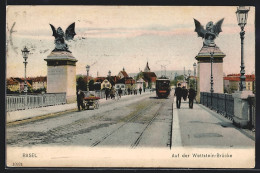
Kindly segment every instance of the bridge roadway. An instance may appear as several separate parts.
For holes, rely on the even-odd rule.
[[[26,121],[21,123],[8,123],[6,130],[6,140],[7,146],[23,147],[26,146],[86,146],[91,147],[116,146],[133,148],[140,147],[158,147],[163,148],[186,147],[200,147],[249,148],[253,148],[255,144],[254,139],[254,135],[252,132],[240,129],[233,126],[231,121],[201,105],[195,103],[193,109],[188,109],[188,102],[182,102],[181,109],[176,109],[173,94],[167,99],[157,99],[154,92],[146,92],[146,94],[125,96],[118,101],[101,99],[101,104],[99,109],[91,110],[87,110],[79,112],[74,110],[54,116],[48,116],[39,119]]]
[[[44,118],[34,121],[12,125],[12,122],[7,128],[7,145],[12,146],[61,145],[92,146],[90,147],[109,146],[121,146],[134,148],[138,146],[169,147],[171,140],[172,110],[172,99],[157,99],[155,96],[155,92],[147,92],[141,95],[137,95],[123,96],[119,101],[111,100],[101,100],[100,109],[80,111],[81,112],[75,111],[52,117]]]

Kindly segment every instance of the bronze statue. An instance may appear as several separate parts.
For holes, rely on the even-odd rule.
[[[58,27],[57,31],[54,26],[51,23],[50,25],[53,32],[53,34],[52,36],[56,37],[55,38],[55,49],[52,51],[64,51],[71,52],[68,50],[68,46],[65,42],[66,39],[67,40],[73,40],[74,36],[76,35],[75,30],[75,23],[72,23],[66,30],[64,35],[64,32],[61,27]],[[65,39],[64,41],[64,37]]]
[[[208,22],[206,26],[206,31],[204,28],[200,23],[200,22],[195,19],[194,18],[195,26],[195,32],[197,32],[198,36],[198,37],[202,37],[204,39],[203,44],[203,46],[215,46],[215,42],[214,41],[217,36],[221,31],[222,33],[221,26],[223,22],[224,18],[220,20],[214,25],[212,21]]]

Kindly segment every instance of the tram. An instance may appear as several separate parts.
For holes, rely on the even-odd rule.
[[[156,80],[156,93],[158,98],[167,98],[170,94],[171,89],[170,86],[170,82],[169,78],[168,78],[164,76],[161,77]]]

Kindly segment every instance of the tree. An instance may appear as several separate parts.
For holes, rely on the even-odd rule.
[[[179,75],[178,77],[177,75],[173,81],[171,81],[171,85],[177,86],[178,81],[183,81],[184,80],[184,76],[183,75]]]
[[[87,85],[83,78],[84,77],[79,76],[81,77],[78,77],[77,82],[77,88],[81,90],[86,91],[87,89]]]
[[[89,83],[89,89],[90,91],[94,91],[94,80],[90,80]]]

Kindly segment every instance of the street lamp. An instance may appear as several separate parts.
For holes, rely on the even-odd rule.
[[[194,62],[193,66],[194,70],[194,74],[195,84],[195,92],[196,90],[196,63]]]
[[[86,66],[87,74],[87,91],[89,91],[89,81],[88,83],[89,72],[90,66],[88,65]]]
[[[188,80],[189,78],[188,82],[189,88],[190,86],[190,78],[191,70],[188,70],[188,76],[189,74]]]
[[[212,99],[214,90],[213,87],[214,82],[213,81],[213,75],[212,70],[213,62],[214,58],[213,57],[215,49],[215,45],[213,48],[214,49],[210,51],[210,55],[211,55],[210,59],[211,65],[211,83],[210,81],[211,87],[210,91],[211,93],[211,107],[212,105]]]
[[[239,6],[237,9],[236,13],[238,22],[239,27],[240,25],[241,30],[240,34],[241,42],[241,61],[240,82],[240,91],[242,91],[246,89],[245,78],[246,78],[244,74],[245,74],[244,55],[244,37],[245,33],[244,28],[247,22],[248,14],[250,7],[246,8],[248,7],[243,6]]]
[[[28,62],[27,61],[29,52],[30,52],[26,47],[26,45],[22,51],[21,49],[24,60],[24,62],[23,62],[25,66],[25,72],[24,87],[24,93],[27,95],[28,88],[27,87],[26,70],[26,67]]]
[[[210,81],[211,87],[210,92],[213,93],[214,92],[213,85],[214,84],[213,79],[213,75],[212,70],[213,62],[214,58],[213,57],[215,49],[215,45],[213,48],[214,49],[210,51],[210,55],[211,55],[210,59],[211,65],[211,83]]]

